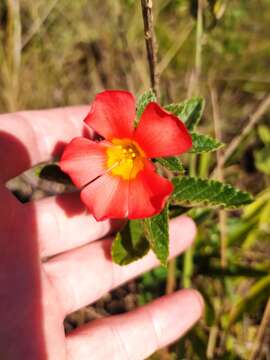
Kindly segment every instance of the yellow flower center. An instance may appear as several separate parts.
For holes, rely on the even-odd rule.
[[[118,139],[116,138],[111,141],[113,145],[107,149],[107,167],[110,171],[112,175],[119,176],[126,180],[132,179],[136,177],[139,172],[144,168],[144,162],[145,154],[136,142],[132,140],[128,139]]]

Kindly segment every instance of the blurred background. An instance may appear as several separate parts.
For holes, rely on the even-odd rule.
[[[230,212],[197,210],[193,214],[199,226],[198,234],[194,247],[185,254],[169,264],[168,269],[159,268],[107,295],[98,302],[71,315],[65,322],[66,332],[87,321],[127,311],[181,287],[195,287],[203,293],[206,303],[205,317],[181,341],[153,355],[150,359],[195,359],[270,359],[270,127],[270,0],[153,0],[153,8],[158,57],[157,67],[160,80],[160,100],[163,104],[180,101],[195,95],[205,96],[206,106],[200,130],[206,134],[214,135],[226,144],[226,148],[218,153],[201,155],[192,160],[192,172],[205,178],[216,168],[215,176],[255,195],[255,202],[241,211]],[[150,87],[149,72],[145,47],[143,23],[140,0],[0,0],[0,112],[54,107],[86,103],[90,103],[96,93],[106,88],[127,89],[138,95]],[[29,182],[29,176],[13,182],[12,188],[23,201],[44,196],[55,191],[43,180]]]

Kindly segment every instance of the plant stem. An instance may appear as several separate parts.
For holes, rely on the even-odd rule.
[[[174,291],[176,284],[176,259],[173,259],[169,261],[168,266],[168,272],[166,284],[166,294],[170,294]]]
[[[197,160],[197,156],[196,154],[192,154],[190,155],[189,168],[190,176],[196,176],[196,170]]]
[[[259,358],[260,358],[260,353],[263,347],[263,344],[267,328],[270,324],[270,298],[269,298],[266,305],[263,316],[253,347],[249,360],[255,360]]]
[[[189,249],[185,252],[183,262],[183,288],[187,288],[191,287],[191,279],[193,272],[193,256],[195,249],[193,244]],[[190,176],[196,176],[196,158],[197,160],[196,154],[191,154],[190,157],[190,168],[189,166],[190,172]]]
[[[207,178],[209,173],[209,169],[211,157],[211,153],[207,152],[209,153],[205,153],[201,154],[199,164],[198,163],[199,167],[198,172],[200,178]]]
[[[194,245],[193,245],[186,251],[184,255],[183,272],[183,276],[182,280],[183,282],[182,284],[184,288],[190,288],[191,286],[191,279],[193,272],[193,259],[194,249]]]
[[[197,16],[196,37],[196,45],[195,64],[196,84],[196,92],[199,93],[199,87],[201,74],[202,62],[202,47],[203,27],[203,0],[198,0]]]
[[[158,99],[159,97],[159,75],[157,69],[157,47],[155,37],[153,22],[153,14],[152,10],[153,6],[152,0],[141,0],[142,13],[144,24],[144,34],[146,46],[148,63],[149,65],[150,78],[151,86]]]
[[[206,353],[207,359],[213,359],[215,354],[215,350],[218,336],[219,329],[217,325],[213,325],[210,330],[209,338],[207,347],[207,351]]]
[[[21,29],[20,6],[20,0],[7,0],[7,30],[5,46],[5,67],[6,71],[4,75],[5,93],[5,99],[7,106],[7,111],[15,111],[17,108],[17,104],[19,89],[19,77],[21,61]]]
[[[227,263],[227,213],[223,210],[219,210],[218,213],[219,221],[219,225],[221,244],[220,248],[221,260],[221,267],[226,269]],[[219,109],[217,96],[216,89],[212,86],[210,86],[211,102],[212,102],[213,118],[215,131],[215,135],[218,140],[222,141],[221,119]],[[223,164],[224,164],[223,160],[224,156],[222,149],[217,151],[217,176],[218,180],[222,181],[224,180],[223,169]]]
[[[202,0],[198,0],[197,16],[196,37],[196,42],[195,65],[195,93],[198,94],[199,92],[199,87],[201,71],[202,61],[202,47],[203,25],[203,5]],[[188,289],[191,285],[191,280],[193,272],[193,257],[195,249],[194,245],[193,245],[185,252],[183,262],[183,287]],[[197,158],[195,154],[190,155],[190,176],[196,176],[196,172]],[[190,87],[194,90],[193,86]]]

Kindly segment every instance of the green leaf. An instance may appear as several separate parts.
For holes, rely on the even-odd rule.
[[[156,158],[157,162],[158,162],[163,166],[169,170],[175,172],[182,174],[186,171],[185,170],[182,163],[178,157],[174,156],[170,157],[162,158]]]
[[[193,145],[190,151],[188,152],[195,153],[203,153],[208,152],[215,151],[219,149],[224,146],[224,144],[215,139],[208,136],[193,132],[191,135],[192,137],[192,145]]]
[[[141,258],[148,252],[149,248],[149,244],[143,233],[143,228],[141,220],[130,220],[125,226],[121,232],[118,232],[113,242],[111,252],[112,258],[114,262],[120,265],[126,265]]]
[[[261,140],[265,145],[270,145],[270,131],[268,126],[264,125],[260,125],[258,128],[258,133]]]
[[[268,146],[264,147],[264,148],[254,152],[255,162],[255,164],[258,170],[268,175],[270,175],[270,159],[269,155],[270,151],[270,147]]]
[[[186,125],[188,129],[188,130],[193,131],[198,124],[202,116],[205,104],[204,98],[200,97],[194,97],[190,99],[180,103],[171,104],[165,106],[165,109],[179,117]]]
[[[209,180],[191,177],[177,177],[173,179],[174,191],[171,199],[174,204],[185,206],[196,206],[219,207],[230,209],[237,208],[252,202],[252,198],[250,194],[239,190],[228,184],[224,184],[214,180]]]
[[[144,226],[146,238],[148,239],[151,248],[158,258],[163,266],[166,266],[169,253],[169,243],[168,220],[168,207],[166,206],[160,214],[153,217],[144,219]]]
[[[145,92],[141,95],[138,97],[136,109],[137,109],[136,114],[137,112],[137,118],[139,122],[139,120],[144,110],[148,104],[148,103],[157,101],[156,95],[154,93],[152,89],[149,89],[149,90]]]

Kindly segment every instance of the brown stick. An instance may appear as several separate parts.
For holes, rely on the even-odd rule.
[[[152,9],[153,5],[152,0],[141,0],[142,13],[144,24],[144,34],[147,52],[147,57],[149,66],[151,86],[158,99],[159,96],[159,75],[157,69],[157,49],[154,30],[153,21],[153,16]]]
[[[260,358],[260,353],[263,347],[264,339],[267,328],[269,326],[270,322],[270,298],[269,298],[266,306],[264,312],[263,316],[257,335],[252,351],[251,356],[250,354],[249,360],[255,360],[259,358]]]
[[[262,101],[259,105],[255,112],[249,117],[249,119],[248,123],[239,136],[235,137],[229,145],[226,150],[223,157],[221,162],[220,162],[219,166],[224,166],[225,164],[230,158],[233,154],[237,148],[250,132],[261,118],[266,112],[270,106],[270,95],[267,95]],[[218,169],[216,167],[213,172],[212,175],[213,176],[215,175]]]
[[[222,268],[226,268],[227,264],[227,225],[226,227],[227,219],[227,215],[225,211],[221,209],[218,213],[220,230],[221,244],[220,250],[221,256],[221,264]],[[222,141],[221,119],[220,114],[218,100],[216,90],[210,83],[210,90],[211,98],[213,113],[213,118],[216,138],[221,141]],[[223,163],[224,156],[223,149],[217,151],[216,155],[217,157],[217,162],[216,173],[218,180],[223,181],[224,179],[223,169],[224,161]]]

